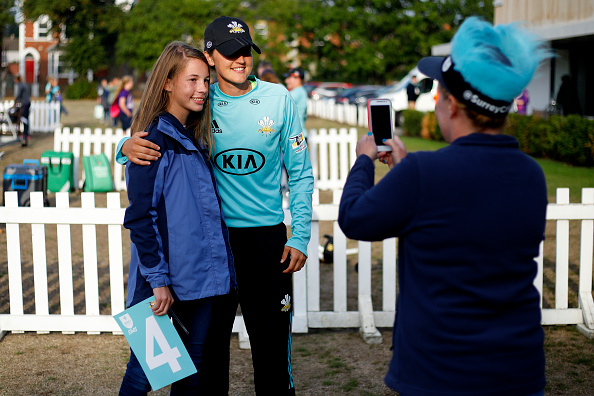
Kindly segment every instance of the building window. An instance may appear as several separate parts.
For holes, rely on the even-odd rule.
[[[34,35],[36,40],[52,40],[52,33],[51,28],[52,26],[51,21],[48,16],[42,14],[34,24]]]

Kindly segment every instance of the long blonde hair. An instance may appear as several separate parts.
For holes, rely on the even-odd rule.
[[[169,94],[164,88],[167,79],[173,79],[183,70],[189,59],[193,58],[203,61],[209,70],[207,61],[203,53],[198,49],[180,41],[174,41],[167,45],[155,63],[140,102],[139,110],[134,117],[131,127],[132,131],[144,131],[158,115],[166,111],[169,101]],[[186,122],[186,128],[194,133],[195,138],[212,152],[212,139],[210,131],[211,113],[209,92],[208,92],[201,112],[191,112]]]
[[[128,75],[124,75],[126,76],[123,76],[117,89],[116,92],[114,101],[118,102],[118,98],[120,93],[128,82],[133,81],[132,77]]]

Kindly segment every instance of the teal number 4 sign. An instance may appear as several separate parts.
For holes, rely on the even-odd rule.
[[[155,300],[153,296],[114,316],[116,321],[122,330],[132,350],[138,359],[150,383],[153,390],[157,390],[174,382],[193,374],[197,371],[185,347],[167,315],[159,316],[153,315],[150,303]]]

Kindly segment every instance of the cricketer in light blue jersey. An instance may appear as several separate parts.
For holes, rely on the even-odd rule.
[[[307,147],[303,134],[303,128],[297,108],[288,91],[282,85],[263,82],[250,75],[249,80],[254,88],[243,96],[229,96],[223,93],[215,83],[211,87],[213,136],[215,140],[213,158],[217,180],[223,203],[223,209],[227,223],[231,227],[256,227],[280,224],[284,218],[282,206],[280,154],[282,150],[289,179],[292,236],[286,244],[306,254],[311,231],[312,197],[314,180]]]

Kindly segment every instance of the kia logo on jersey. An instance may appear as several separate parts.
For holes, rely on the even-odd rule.
[[[217,154],[214,158],[215,166],[221,171],[228,174],[242,176],[254,173],[262,169],[265,163],[265,158],[263,154],[254,150],[248,149],[237,148],[223,151]]]

